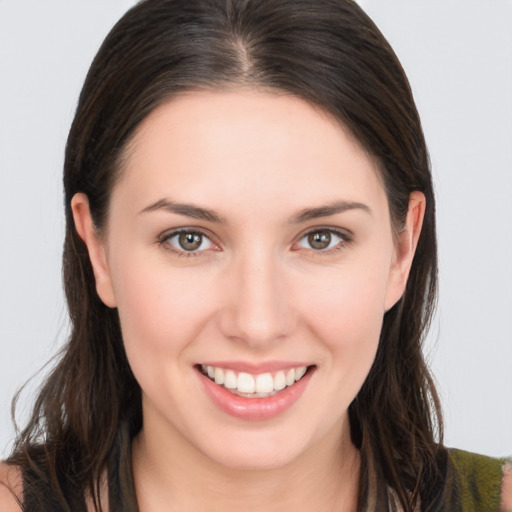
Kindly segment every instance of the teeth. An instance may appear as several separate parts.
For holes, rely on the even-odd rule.
[[[215,368],[214,373],[214,379],[216,384],[220,385],[224,384],[225,376],[224,377],[224,372],[223,370],[219,368]]]
[[[238,377],[238,381],[237,390],[242,393],[255,393],[255,381],[253,376],[247,373],[240,373]]]
[[[238,374],[232,370],[226,370],[216,367],[201,365],[202,372],[205,374],[218,385],[222,385],[236,394],[247,397],[256,398],[267,397],[292,385],[306,374],[307,370],[306,366],[289,369],[288,371],[279,371],[274,374],[268,373],[259,374],[254,376],[248,373],[242,372]]]
[[[274,384],[273,379],[270,373],[264,373],[266,374],[261,374],[257,376],[256,381],[255,391],[259,393],[269,393],[274,391]]]
[[[305,374],[307,369],[305,368],[307,367],[300,367],[295,370],[295,381],[297,381],[301,379]]]
[[[230,370],[226,371],[225,376],[224,386],[229,389],[236,389],[237,387],[237,377],[233,370]]]
[[[290,369],[287,374],[286,377],[286,384],[287,386],[291,386],[295,381],[295,371],[294,369]]]
[[[286,386],[286,377],[284,372],[283,371],[279,371],[276,375],[274,379],[274,389],[277,391],[284,389]]]

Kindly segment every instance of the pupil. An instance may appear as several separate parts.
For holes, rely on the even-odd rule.
[[[309,235],[309,242],[312,248],[317,249],[324,249],[328,247],[331,241],[331,234],[328,232],[316,232],[318,233],[313,233]]]
[[[192,251],[197,249],[200,247],[202,240],[202,235],[197,233],[181,233],[179,236],[179,243],[182,248],[187,251]]]

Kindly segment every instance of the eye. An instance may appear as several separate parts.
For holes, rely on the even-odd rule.
[[[319,229],[321,230],[312,231],[304,235],[301,239],[298,244],[299,247],[307,249],[312,249],[315,251],[324,251],[338,247],[343,244],[349,242],[348,236],[342,233],[329,229]]]
[[[172,249],[179,253],[195,253],[207,250],[213,248],[214,245],[210,239],[202,232],[190,230],[182,230],[166,235],[162,238],[161,243],[166,243],[170,245]]]

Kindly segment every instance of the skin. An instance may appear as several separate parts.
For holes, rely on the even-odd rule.
[[[22,497],[22,480],[20,471],[16,468],[8,465],[4,463],[0,463],[0,503],[2,512],[21,512],[21,509],[16,498]]]
[[[355,510],[359,477],[359,454],[349,439],[347,409],[365,379],[374,358],[383,315],[402,295],[422,224],[425,203],[422,194],[412,193],[406,224],[398,237],[393,236],[387,201],[372,160],[334,119],[298,98],[245,91],[192,93],[175,99],[157,109],[142,123],[128,152],[128,160],[112,196],[107,228],[101,235],[93,228],[86,196],[77,193],[72,202],[76,228],[88,247],[100,297],[109,306],[118,308],[128,357],[143,391],[144,426],[133,446],[133,469],[140,512],[167,510],[170,502],[178,510],[242,510]],[[197,363],[219,360],[266,361],[270,360],[305,361],[316,366],[304,393],[291,408],[272,420],[251,422],[229,416],[213,405],[198,382]],[[192,227],[209,235],[195,257],[178,256],[176,238],[161,237],[174,229]],[[143,210],[163,199],[192,204],[216,211],[224,223],[192,218],[163,209]],[[22,495],[18,470],[0,464],[0,503],[5,511],[20,511],[9,488]],[[301,211],[344,200],[366,206],[294,223]],[[312,249],[305,232],[339,229],[351,236],[333,237],[330,250]],[[508,471],[504,479],[503,511],[512,508],[512,475]]]
[[[383,315],[402,296],[421,226],[425,204],[422,193],[411,194],[408,221],[397,242],[393,236],[386,196],[373,161],[333,118],[298,98],[245,91],[229,92],[196,92],[178,97],[161,106],[142,123],[130,147],[122,178],[113,190],[106,231],[100,235],[93,229],[85,196],[78,194],[72,204],[77,230],[88,246],[100,297],[109,306],[118,308],[128,360],[143,391],[144,428],[134,443],[134,475],[141,512],[165,510],[170,501],[182,510],[201,510],[214,502],[221,510],[291,510],[355,510],[359,475],[359,454],[350,441],[347,409],[367,376],[376,352]],[[316,368],[301,398],[290,408],[272,420],[251,422],[227,415],[213,404],[198,379],[197,363],[226,360],[259,363],[269,361],[302,361]],[[162,208],[148,208],[164,200],[195,205],[215,212],[222,222],[194,218]],[[192,257],[179,248],[176,237],[163,239],[175,229],[192,228],[208,236]],[[359,205],[345,211],[307,220],[300,219],[301,212],[342,201]],[[316,250],[308,243],[309,232],[325,233],[326,229],[339,230],[326,250]]]

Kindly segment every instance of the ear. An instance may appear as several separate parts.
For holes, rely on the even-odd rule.
[[[75,227],[80,237],[86,245],[93,270],[95,279],[97,293],[104,304],[110,307],[116,307],[116,302],[114,294],[107,261],[107,255],[105,246],[95,228],[91,217],[89,203],[87,196],[82,193],[76,193],[71,200],[71,206]]]
[[[385,308],[385,312],[392,308],[402,296],[405,290],[409,274],[421,231],[426,207],[426,202],[424,194],[418,191],[413,191],[409,197],[409,204],[408,211],[404,228],[399,234],[396,243],[394,258],[391,266],[386,295]]]

